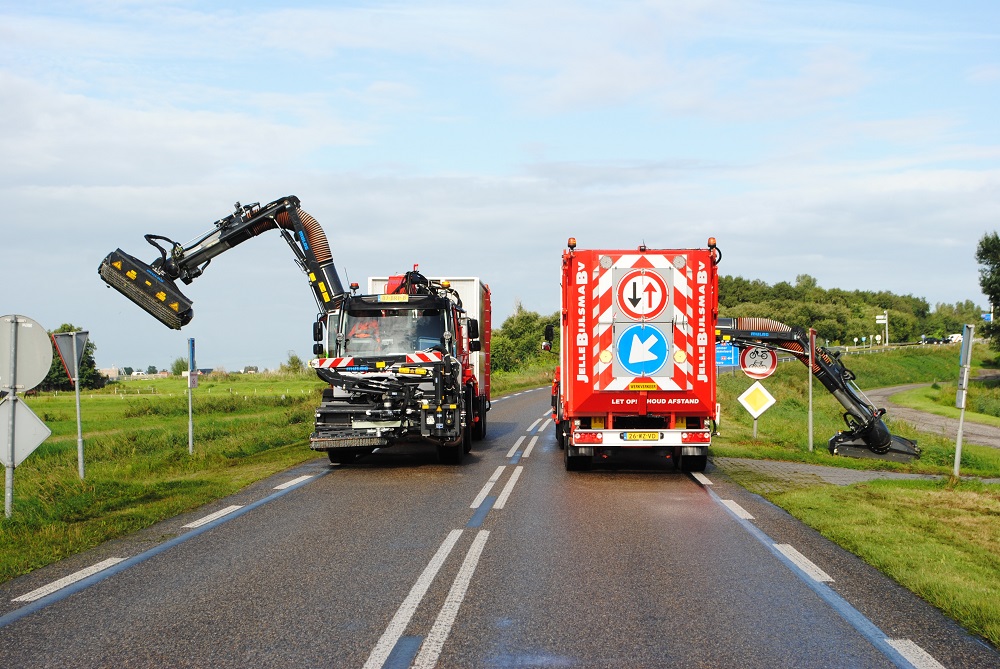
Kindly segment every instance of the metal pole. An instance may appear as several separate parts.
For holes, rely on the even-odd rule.
[[[78,470],[80,479],[83,480],[85,475],[84,456],[84,447],[82,435],[80,396],[79,369],[79,360],[77,346],[77,337],[78,333],[72,333],[72,352],[74,363],[74,381],[78,433],[77,437],[78,449]]]
[[[960,466],[962,446],[966,400],[964,392],[961,399],[960,417],[957,435],[956,450],[953,473],[956,478],[960,476]],[[970,366],[963,366],[961,384],[962,388],[967,388],[968,378],[970,370]]]
[[[192,400],[193,390],[189,385],[188,390],[188,407],[189,409],[188,434],[189,455],[193,455],[193,404]]]
[[[811,454],[814,450],[813,419],[813,377],[814,359],[815,337],[814,331],[810,330],[809,368],[807,371],[808,377],[808,449]]]
[[[12,316],[11,327],[10,379],[8,383],[8,388],[11,404],[11,408],[8,429],[8,462],[5,475],[5,515],[7,519],[12,517],[14,475],[15,449],[15,429],[16,403],[18,399],[16,393],[16,362],[18,319],[16,314]]]

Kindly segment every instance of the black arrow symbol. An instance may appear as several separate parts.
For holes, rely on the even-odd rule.
[[[637,295],[637,281],[633,281],[631,285],[632,285],[632,297],[627,299],[631,304],[634,309],[638,304],[641,298]]]

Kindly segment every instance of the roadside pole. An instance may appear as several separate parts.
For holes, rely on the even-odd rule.
[[[956,450],[953,473],[956,478],[960,475],[961,452],[969,375],[970,376],[972,343],[974,329],[973,325],[965,324],[963,332],[963,338],[960,357],[960,374],[956,399],[956,407],[960,409],[960,415],[956,445]]]
[[[814,450],[813,419],[814,418],[813,407],[813,373],[815,362],[816,329],[810,328],[809,333],[809,353],[808,378],[809,382],[808,389],[808,447],[811,454]]]
[[[10,356],[9,379],[6,384],[11,405],[8,429],[8,451],[6,460],[5,483],[5,518],[12,518],[15,457],[15,420],[18,398],[16,393],[17,341],[18,325],[16,315],[11,319],[10,340],[11,345]]]
[[[197,387],[197,371],[195,357],[195,341],[193,337],[188,340],[189,348],[188,401],[189,416],[188,427],[188,436],[189,454],[193,455],[193,388]]]
[[[84,456],[84,444],[82,434],[82,426],[80,400],[80,365],[89,334],[86,330],[66,333],[55,333],[50,336],[69,379],[74,384],[77,423],[78,467],[79,476],[82,481],[85,475]]]
[[[78,463],[78,471],[80,479],[83,480],[85,476],[84,457],[84,447],[82,433],[79,373],[79,362],[77,340],[76,332],[72,338],[74,367],[73,374],[73,382],[75,390],[75,398],[77,422]]]

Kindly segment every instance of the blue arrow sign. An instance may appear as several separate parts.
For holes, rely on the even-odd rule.
[[[619,338],[617,344],[616,351],[619,363],[624,370],[635,377],[651,377],[666,363],[669,351],[669,347],[666,337],[656,326],[648,324],[644,325],[633,325],[625,330]]]

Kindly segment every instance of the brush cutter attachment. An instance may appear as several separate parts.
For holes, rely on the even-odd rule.
[[[180,292],[173,280],[165,276],[156,266],[160,264],[160,260],[155,261],[151,266],[124,252],[120,248],[106,256],[100,265],[98,271],[100,275],[109,286],[115,289],[169,328],[180,329],[191,321],[193,314],[193,303]]]

